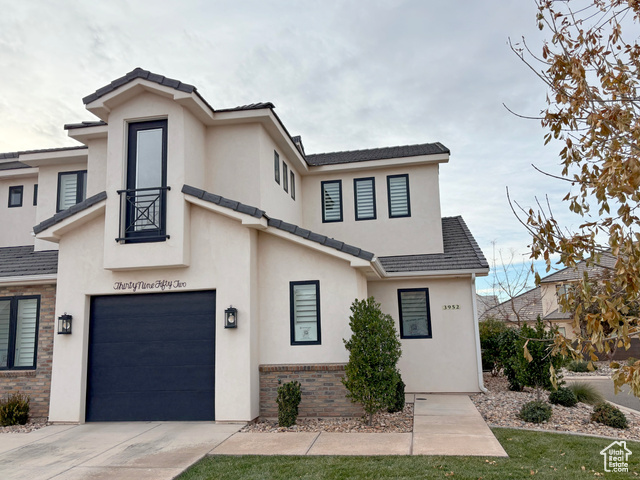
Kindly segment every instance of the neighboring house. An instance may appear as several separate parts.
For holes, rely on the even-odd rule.
[[[495,306],[499,303],[497,295],[482,295],[476,294],[477,312],[478,318],[482,318],[485,311]]]
[[[563,311],[559,299],[567,292],[571,285],[581,279],[586,270],[590,278],[594,278],[602,271],[602,267],[611,268],[615,263],[615,257],[606,254],[601,257],[599,266],[586,267],[586,262],[581,262],[574,268],[564,268],[541,279],[539,286],[499,304],[485,311],[480,317],[481,321],[491,317],[516,325],[520,323],[534,323],[539,316],[547,325],[557,326],[560,332],[568,338],[573,339],[577,336],[573,330],[573,313]]]
[[[361,411],[347,400],[341,380],[348,355],[342,340],[350,336],[349,319],[352,300],[373,296],[395,320],[404,350],[399,365],[408,392],[478,392],[482,382],[475,298],[475,277],[488,274],[489,266],[461,217],[440,218],[439,166],[449,161],[449,149],[438,143],[321,154],[306,154],[300,137],[291,137],[269,102],[224,109],[212,108],[194,87],[138,68],[82,99],[99,120],[64,126],[79,147],[11,153],[0,156],[0,195],[9,200],[1,215],[9,227],[0,232],[0,347],[3,352],[0,381],[3,391],[21,390],[35,397],[33,410],[55,422],[146,420],[246,420],[275,415],[277,385],[295,378],[303,384],[301,415],[355,415]],[[71,334],[54,334],[62,324],[71,321]]]

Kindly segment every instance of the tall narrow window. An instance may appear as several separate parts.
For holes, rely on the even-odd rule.
[[[402,175],[397,175],[387,176],[388,195],[389,217],[392,218],[407,217],[411,216],[409,190],[409,182],[407,173]]]
[[[320,313],[320,308],[319,301],[320,297],[319,286],[319,281],[302,281],[300,282],[290,282],[290,306],[291,328],[291,345],[298,345],[321,344]]]
[[[168,189],[166,173],[167,151],[167,120],[133,123],[129,125],[126,190],[119,191],[125,216],[125,220],[121,227],[121,237],[117,240],[125,240],[129,242],[149,242],[166,240],[166,193]]]
[[[58,192],[57,211],[59,212],[67,209],[74,205],[83,201],[86,197],[86,182],[87,170],[84,171],[60,172],[58,176]]]
[[[429,296],[429,292],[427,288],[418,288],[414,289],[398,289],[398,298],[400,321],[400,332],[401,338],[432,338],[430,315]]]
[[[36,368],[37,339],[40,297],[16,297],[0,298],[0,369],[31,369]]]
[[[290,188],[291,198],[295,200],[295,175],[293,171],[291,171],[290,174]]]
[[[280,183],[280,162],[279,155],[275,150],[274,152],[274,174],[275,180],[279,185]]]
[[[23,196],[24,186],[9,186],[9,192],[8,207],[12,208],[15,207],[21,207],[23,202]]]
[[[354,179],[354,190],[355,212],[355,217],[357,221],[364,220],[376,219],[375,183],[375,179],[372,177],[368,178]]]
[[[36,184],[34,185],[33,196],[33,206],[35,206],[37,205],[38,193],[38,184]]]
[[[334,222],[340,222],[343,220],[342,201],[342,195],[341,180],[337,180],[335,181],[327,181],[321,182],[322,205],[323,213],[323,223]]]
[[[283,167],[283,187],[285,192],[288,192],[288,167],[286,163],[284,162],[282,163]]]

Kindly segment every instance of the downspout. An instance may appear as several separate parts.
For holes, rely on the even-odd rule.
[[[481,346],[479,334],[479,325],[477,312],[476,291],[475,281],[476,277],[475,273],[471,273],[471,294],[474,329],[476,348],[476,357],[478,377],[478,384],[481,391],[486,394],[489,391],[484,387],[483,378],[482,362],[481,353]]]

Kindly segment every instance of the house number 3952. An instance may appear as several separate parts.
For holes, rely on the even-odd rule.
[[[460,309],[460,305],[458,304],[454,304],[456,305],[443,305],[442,308],[444,310],[458,310]]]

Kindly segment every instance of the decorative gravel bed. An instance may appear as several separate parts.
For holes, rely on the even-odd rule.
[[[0,426],[0,433],[28,433],[39,429],[49,424],[45,422],[35,422],[33,423],[28,423],[24,425],[4,426]]]
[[[610,377],[614,373],[613,369],[609,367],[609,362],[603,361],[595,362],[593,363],[598,369],[593,371],[587,372],[574,372],[570,371],[565,368],[561,368],[560,372],[564,377],[587,376],[606,376]],[[620,361],[621,364],[624,364],[624,361]]]
[[[640,415],[625,412],[629,423],[629,429],[617,429],[591,422],[590,417],[593,410],[592,406],[581,403],[571,408],[551,404],[553,412],[551,419],[547,422],[539,424],[525,422],[517,417],[522,405],[538,398],[532,389],[526,389],[522,392],[513,392],[508,390],[508,381],[503,377],[493,377],[489,374],[484,375],[485,387],[489,390],[488,394],[477,394],[469,396],[489,426],[540,429],[552,431],[562,431],[596,435],[635,440],[640,440]],[[542,399],[547,401],[548,393],[542,392]]]
[[[263,420],[249,424],[243,428],[240,432],[260,432],[264,433],[283,432],[311,432],[368,433],[410,433],[413,429],[413,404],[406,404],[402,412],[392,413],[382,413],[374,415],[372,425],[368,426],[363,418],[298,418],[297,425],[287,428],[279,428],[276,420]]]

